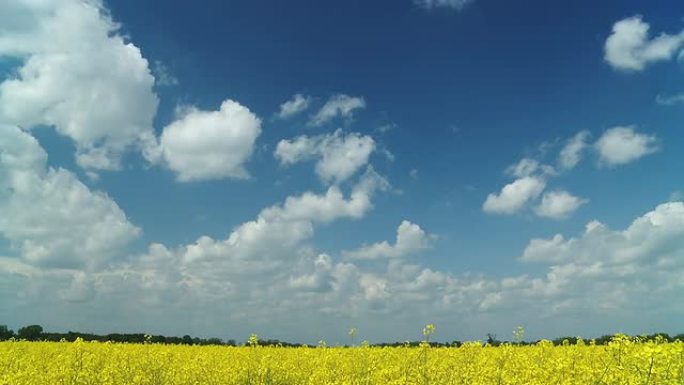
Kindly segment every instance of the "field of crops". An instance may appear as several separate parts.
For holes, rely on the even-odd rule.
[[[0,385],[108,384],[154,385],[193,384],[487,384],[684,384],[684,342],[667,343],[661,340],[643,341],[617,336],[609,345],[601,346],[586,342],[553,346],[548,340],[526,346],[504,345],[497,347],[484,346],[479,343],[467,343],[459,347],[435,348],[424,344],[420,347],[379,348],[363,346],[349,348],[324,346],[295,348],[248,346],[241,347],[98,343],[94,342],[36,342],[14,341],[0,342]]]

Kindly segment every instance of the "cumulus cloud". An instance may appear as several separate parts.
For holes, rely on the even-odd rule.
[[[588,131],[584,130],[579,132],[573,137],[568,140],[560,152],[558,158],[558,163],[562,169],[567,170],[573,169],[578,164],[582,158],[582,152],[589,146],[588,141],[591,135]]]
[[[566,218],[584,204],[588,203],[588,200],[574,196],[566,191],[560,190],[548,192],[543,195],[541,203],[535,208],[535,213],[539,216],[554,219],[562,219]]]
[[[130,223],[121,208],[104,193],[92,191],[67,170],[47,167],[47,154],[32,136],[16,127],[0,125],[0,213],[0,234],[10,241],[13,248],[19,250],[21,258],[32,265],[48,267],[89,268],[103,265],[114,257],[123,255],[126,251],[126,246],[140,234],[140,229]]]
[[[297,289],[318,292],[325,292],[333,289],[333,285],[336,280],[332,274],[334,267],[331,256],[325,254],[320,254],[313,262],[311,271],[303,274],[290,277],[289,282],[290,287]]]
[[[634,129],[634,127],[615,127],[605,131],[603,135],[595,142],[594,147],[599,155],[601,164],[609,166],[617,166],[627,164],[659,150],[659,142],[656,136],[638,133]]]
[[[516,180],[513,182],[504,186],[499,194],[489,194],[482,206],[483,210],[488,213],[499,214],[513,214],[523,209],[525,205],[537,198],[543,191],[546,185],[545,181],[538,177],[526,176]]]
[[[426,234],[424,230],[419,226],[406,220],[405,220],[398,226],[395,244],[392,245],[385,241],[362,247],[356,250],[342,252],[345,257],[353,259],[367,259],[398,258],[413,254],[429,247],[432,236]]]
[[[684,202],[667,202],[659,205],[653,210],[634,220],[629,227],[621,231],[611,230],[597,220],[588,223],[584,232],[581,237],[565,239],[562,235],[558,234],[548,240],[542,239],[534,239],[530,241],[521,258],[524,261],[585,264],[601,263],[605,268],[609,265],[636,266],[642,263],[653,265],[673,262],[684,250],[684,245],[681,241],[684,230]]]
[[[282,257],[292,251],[291,258],[298,254],[293,252],[301,247],[303,242],[313,235],[314,223],[330,222],[342,218],[362,218],[372,207],[371,198],[376,191],[387,188],[387,181],[370,168],[352,189],[349,198],[345,198],[337,186],[331,186],[324,195],[306,192],[298,196],[288,197],[283,204],[267,207],[260,212],[256,219],[244,223],[235,228],[225,240],[217,240],[204,236],[185,248],[182,259],[187,263],[205,260],[221,260],[258,266],[260,261],[267,263],[282,263]]]
[[[64,271],[46,272],[0,257],[0,282],[19,288],[25,297],[40,296],[47,299],[43,306],[27,307],[29,314],[18,312],[22,317],[64,312],[65,302],[54,301],[55,296],[73,301],[87,300],[95,289],[98,301],[116,309],[116,314],[101,321],[105,328],[126,327],[128,320],[123,314],[130,314],[137,327],[177,327],[183,313],[215,309],[197,323],[184,325],[191,332],[220,333],[224,326],[216,326],[218,319],[232,323],[232,336],[244,336],[255,329],[272,330],[272,325],[262,319],[278,319],[282,336],[292,339],[308,341],[326,336],[344,335],[350,319],[364,322],[364,331],[378,340],[401,338],[428,317],[446,334],[475,338],[487,332],[508,332],[513,324],[524,323],[535,338],[556,336],[572,327],[588,336],[612,331],[611,326],[619,323],[622,332],[639,333],[651,326],[650,320],[625,316],[636,312],[667,314],[661,327],[675,331],[684,309],[676,300],[681,296],[684,248],[684,203],[673,202],[660,205],[637,219],[624,230],[612,230],[596,221],[590,222],[580,236],[568,237],[558,234],[548,239],[532,239],[521,257],[521,261],[541,264],[542,274],[493,277],[473,273],[456,274],[409,263],[400,258],[388,258],[370,266],[339,262],[330,254],[315,251],[304,241],[251,251],[263,238],[235,234],[242,231],[240,226],[229,235],[230,242],[202,237],[192,244],[171,249],[157,243],[127,264],[88,275]],[[132,317],[144,304],[148,322],[141,325],[138,318]],[[382,328],[387,317],[392,317],[394,329]],[[242,241],[252,238],[254,243]]]
[[[632,322],[629,327],[625,322],[625,316],[636,311],[657,311],[675,316],[684,312],[682,306],[672,306],[672,301],[682,289],[681,276],[684,266],[681,262],[684,251],[683,235],[684,231],[684,205],[680,201],[660,204],[653,210],[637,218],[625,230],[612,230],[597,221],[589,221],[583,234],[577,237],[565,237],[559,233],[549,239],[532,239],[521,257],[522,261],[549,264],[548,271],[544,277],[521,276],[504,279],[496,294],[500,296],[491,309],[503,309],[512,301],[517,302],[517,306],[545,306],[546,317],[577,316],[592,313],[615,322],[637,331],[648,327],[648,323]],[[591,325],[584,325],[584,329],[590,329]]]
[[[360,97],[353,97],[343,94],[338,94],[331,97],[315,115],[311,117],[308,124],[311,126],[320,126],[332,120],[337,117],[341,117],[347,119],[351,119],[355,110],[365,108],[366,104],[364,98]]]
[[[115,170],[120,168],[122,156],[130,149],[143,150],[154,143],[153,119],[156,113],[158,100],[152,89],[154,82],[147,61],[137,47],[119,35],[119,25],[112,20],[99,1],[64,0],[51,2],[3,2],[0,19],[0,57],[12,57],[22,62],[15,76],[5,79],[0,85],[0,120],[28,129],[42,125],[54,126],[57,132],[71,139],[76,147],[76,162],[83,168],[93,170]]]
[[[309,107],[311,99],[310,97],[299,94],[295,94],[291,99],[287,101],[280,105],[280,109],[277,115],[280,119],[285,119],[300,113],[304,111]]]
[[[649,36],[650,25],[642,20],[641,16],[636,15],[616,22],[613,26],[611,35],[607,38],[604,48],[604,58],[614,69],[629,71],[642,71],[648,64],[671,59],[684,43],[684,30],[675,35],[663,33],[653,38]]]
[[[413,0],[415,4],[428,9],[435,8],[449,8],[459,10],[463,9],[466,5],[470,4],[473,0]]]
[[[244,179],[250,176],[243,165],[252,154],[255,142],[261,132],[261,120],[247,108],[232,100],[225,100],[218,111],[205,111],[192,107],[186,108],[182,116],[164,128],[160,140],[159,151],[163,159],[170,169],[176,172],[178,180],[183,182],[230,178]]]
[[[280,161],[281,165],[289,165],[311,159],[316,159],[316,173],[326,183],[340,183],[354,175],[359,169],[367,164],[371,154],[376,148],[375,141],[369,136],[356,133],[345,134],[339,129],[333,133],[315,136],[300,136],[292,140],[280,140],[273,155]]]

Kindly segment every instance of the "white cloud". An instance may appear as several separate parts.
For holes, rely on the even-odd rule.
[[[356,250],[342,252],[345,257],[353,259],[367,259],[398,258],[413,254],[429,247],[432,236],[426,234],[424,230],[419,226],[405,220],[398,226],[395,244],[391,245],[386,241],[379,242],[374,244],[362,247]]]
[[[556,234],[550,239],[540,239],[536,238],[531,240],[526,247],[520,260],[527,262],[541,262],[556,263],[562,261],[567,254],[567,249],[576,241],[566,242],[565,238],[560,234]]]
[[[535,159],[529,158],[522,158],[519,162],[508,167],[505,171],[505,173],[517,178],[522,178],[535,175],[535,174],[541,178],[557,175],[557,171],[551,165],[542,164]]]
[[[524,208],[527,203],[539,197],[544,189],[546,184],[544,180],[537,177],[527,176],[518,179],[511,183],[503,187],[499,194],[489,194],[482,207],[485,212],[499,214],[513,214]]]
[[[582,153],[588,146],[588,141],[591,135],[588,131],[584,130],[577,133],[575,136],[568,140],[563,148],[560,152],[558,158],[558,162],[561,168],[565,170],[573,169],[580,161],[582,157]]]
[[[305,241],[312,237],[314,229],[314,223],[329,222],[342,218],[361,218],[372,208],[371,199],[376,191],[386,188],[387,182],[370,168],[352,189],[349,199],[345,199],[341,191],[335,186],[330,187],[326,194],[322,195],[306,192],[298,196],[288,197],[282,205],[276,205],[263,209],[254,220],[243,223],[237,227],[223,240],[215,240],[206,236],[199,238],[195,243],[184,248],[182,257],[183,263],[197,263],[204,261],[219,264],[226,263],[225,268],[231,268],[242,265],[249,269],[278,266],[286,260],[298,256]],[[231,267],[230,262],[236,265]],[[219,269],[218,265],[213,267]]]
[[[304,111],[309,107],[311,99],[310,97],[299,94],[295,94],[291,99],[287,101],[280,105],[280,110],[277,116],[282,119],[288,118]]]
[[[302,220],[324,222],[329,222],[341,217],[360,218],[372,207],[370,198],[377,191],[384,191],[389,187],[389,183],[369,166],[365,173],[361,176],[360,181],[353,187],[349,199],[345,199],[338,186],[330,186],[325,195],[318,195],[310,192],[294,197],[288,197],[282,206],[274,206],[263,210],[260,216],[269,220]]]
[[[260,335],[307,342],[325,337],[334,342],[337,335],[343,341],[350,321],[363,326],[362,333],[377,341],[409,338],[426,318],[437,324],[441,334],[476,339],[488,332],[506,333],[516,324],[525,324],[531,338],[548,338],[570,332],[589,336],[614,331],[613,326],[619,323],[621,331],[638,334],[652,326],[652,319],[627,317],[635,312],[658,315],[660,331],[675,331],[684,309],[678,302],[684,283],[681,279],[684,269],[684,203],[664,204],[638,218],[626,230],[612,230],[595,221],[589,223],[584,233],[577,237],[555,236],[549,239],[532,239],[521,258],[525,262],[538,262],[546,272],[539,275],[515,275],[496,278],[474,273],[454,274],[407,263],[398,257],[371,264],[338,263],[331,254],[317,252],[307,245],[310,236],[290,235],[301,240],[279,247],[258,246],[260,242],[274,244],[286,238],[260,238],[269,234],[278,237],[279,231],[261,231],[253,238],[239,226],[229,236],[230,242],[203,237],[195,243],[172,250],[157,244],[151,245],[148,251],[125,264],[92,274],[67,271],[43,271],[24,265],[13,259],[0,258],[0,287],[16,288],[19,295],[7,303],[7,309],[16,309],[18,300],[26,311],[10,313],[19,325],[41,315],[50,314],[50,329],[68,325],[73,320],[68,301],[85,301],[92,297],[105,304],[101,326],[104,330],[115,328],[155,328],[177,332],[220,334],[228,321],[232,327],[230,336],[240,338],[255,330]],[[189,311],[210,315],[186,324],[180,316]],[[136,315],[143,305],[147,314],[142,323]],[[279,319],[278,336],[274,334],[272,320]],[[393,321],[393,329],[384,328],[389,316]],[[36,298],[32,304],[41,306],[25,306],[29,298]]]
[[[0,223],[0,234],[10,241],[14,249],[18,249],[22,259],[31,264],[39,266],[88,268],[101,265],[126,252],[126,246],[140,234],[140,229],[130,223],[120,208],[104,193],[92,191],[78,180],[75,175],[64,169],[46,168],[47,155],[33,137],[15,127],[0,125]]]
[[[656,96],[656,103],[660,105],[667,106],[672,106],[677,104],[684,103],[684,93],[678,93],[680,94],[670,95],[660,95],[660,94]]]
[[[517,163],[508,167],[506,173],[515,177],[520,178],[530,176],[536,172],[539,169],[540,165],[538,161],[534,159],[528,158],[523,158]]]
[[[174,76],[166,65],[162,61],[157,60],[154,64],[154,70],[153,70],[155,77],[155,85],[160,86],[166,87],[179,85],[178,79]]]
[[[604,50],[604,58],[614,69],[629,71],[642,71],[648,64],[671,59],[684,43],[684,31],[674,35],[662,33],[654,38],[649,37],[650,25],[642,21],[641,16],[634,16],[616,22],[613,26],[611,35],[606,39]]]
[[[587,224],[586,229],[581,237],[566,239],[559,233],[549,240],[534,239],[529,243],[521,259],[525,261],[544,261],[556,263],[561,262],[579,264],[603,263],[605,268],[609,265],[636,265],[643,263],[653,265],[658,263],[660,258],[662,262],[675,258],[684,252],[684,245],[681,241],[684,234],[684,202],[669,202],[658,205],[654,210],[634,220],[628,228],[622,231],[612,231],[598,221],[593,221]]]
[[[310,272],[295,276],[290,277],[289,283],[292,288],[303,290],[318,292],[324,292],[332,290],[335,279],[332,273],[334,266],[332,262],[332,258],[326,254],[320,254],[313,263],[313,268]]]
[[[541,203],[535,208],[535,213],[539,216],[554,219],[562,219],[566,218],[584,204],[585,204],[589,201],[572,195],[565,191],[559,190],[546,193],[543,195]]]
[[[344,134],[339,128],[335,133],[315,136],[300,136],[292,140],[280,140],[273,155],[280,161],[281,165],[289,165],[313,158],[317,158],[316,172],[325,183],[340,183],[354,175],[359,169],[367,164],[371,154],[376,148],[374,140],[369,136],[354,133]]]
[[[316,114],[312,116],[308,124],[311,126],[320,126],[339,116],[346,119],[352,119],[354,110],[366,108],[366,104],[364,98],[360,97],[353,97],[343,94],[338,94],[331,97]]]
[[[434,8],[442,7],[443,8],[450,8],[460,10],[473,1],[474,0],[413,0],[415,4],[429,9]]]
[[[121,157],[130,149],[144,149],[154,142],[153,119],[156,113],[158,100],[152,89],[154,82],[146,60],[136,46],[124,40],[118,33],[119,26],[110,17],[99,1],[62,0],[51,2],[3,2],[0,19],[0,56],[16,58],[22,62],[15,76],[0,83],[0,121],[29,129],[41,125],[54,126],[59,133],[70,138],[76,144],[76,161],[82,168],[96,170],[115,170],[121,168]]]
[[[603,135],[597,140],[594,146],[600,157],[600,162],[608,166],[616,166],[626,164],[645,156],[659,151],[658,138],[654,135],[648,135],[635,132],[634,127],[615,127],[605,131]]]
[[[197,181],[227,178],[247,178],[249,175],[244,166],[253,151],[255,142],[261,131],[261,120],[247,108],[232,100],[225,100],[218,111],[204,111],[191,107],[185,110],[182,116],[164,128],[160,141],[160,152],[168,167],[178,174],[178,180],[182,182]]]

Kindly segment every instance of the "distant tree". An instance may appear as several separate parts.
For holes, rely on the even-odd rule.
[[[19,329],[17,334],[19,339],[24,339],[30,341],[34,341],[38,340],[42,337],[43,333],[43,328],[39,325],[29,325]]]
[[[188,335],[184,335],[182,338],[183,343],[186,344],[190,345],[193,344],[193,339],[192,337]]]
[[[487,333],[487,339],[486,341],[487,345],[496,346],[500,345],[500,341],[496,339],[496,334]]]
[[[0,325],[0,341],[7,340],[15,336],[14,331],[10,329],[5,325]]]

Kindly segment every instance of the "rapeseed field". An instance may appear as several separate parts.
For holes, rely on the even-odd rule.
[[[426,341],[418,347],[371,347],[366,344],[354,347],[327,347],[323,341],[319,346],[294,348],[257,346],[253,335],[250,345],[240,347],[86,342],[32,342],[12,340],[0,343],[0,385],[113,385],[268,384],[350,384],[381,385],[402,384],[612,384],[684,384],[684,343],[677,341],[669,343],[661,339],[647,340],[618,335],[606,346],[580,340],[575,344],[566,343],[555,347],[549,340],[530,345],[505,344],[495,347],[471,341],[458,347],[430,347]]]

